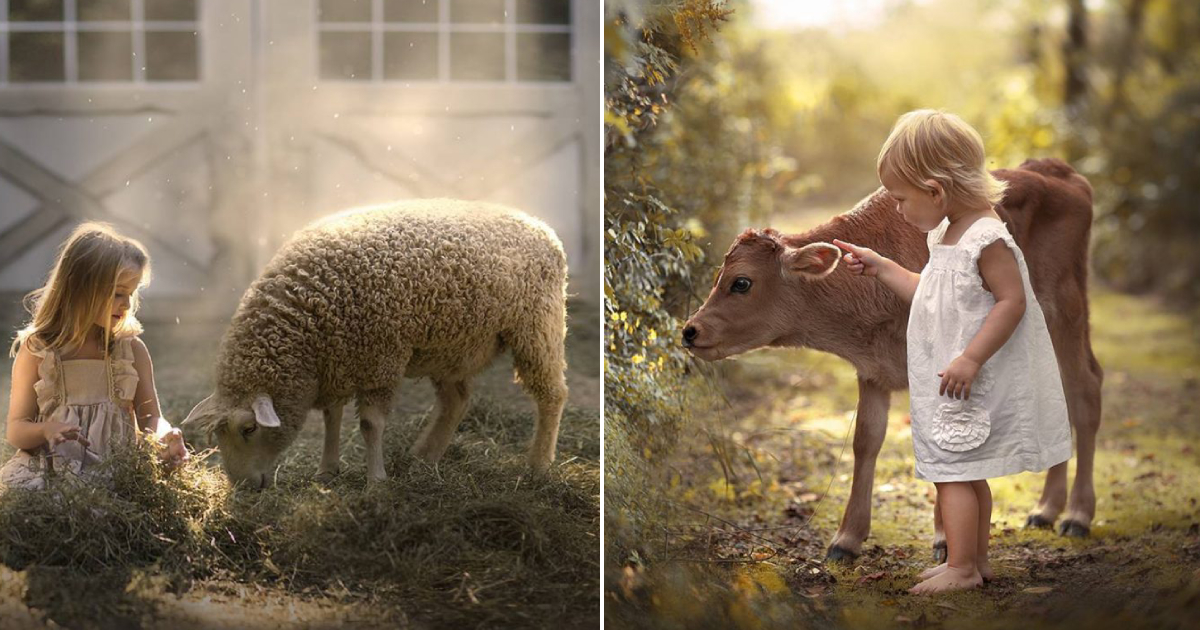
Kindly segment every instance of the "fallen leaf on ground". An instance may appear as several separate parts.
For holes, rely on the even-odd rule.
[[[856,585],[861,585],[867,582],[879,580],[887,576],[886,570],[862,576],[856,581]]]

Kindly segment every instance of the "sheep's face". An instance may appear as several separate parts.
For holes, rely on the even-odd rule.
[[[248,407],[227,405],[214,395],[203,401],[190,413],[184,424],[198,426],[208,434],[210,442],[215,438],[220,453],[223,467],[234,484],[252,489],[263,488],[272,485],[277,461],[290,442],[287,431],[282,427],[270,398],[264,395],[258,396]]]
[[[216,429],[214,433],[221,455],[223,465],[232,482],[255,489],[272,485],[276,463],[285,447],[281,429],[277,427],[269,427],[260,425],[251,409],[238,409],[229,414],[226,422]]]

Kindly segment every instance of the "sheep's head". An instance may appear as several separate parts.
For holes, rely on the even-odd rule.
[[[270,397],[264,394],[258,395],[248,404],[230,403],[218,394],[213,394],[196,405],[183,422],[184,427],[196,427],[207,435],[210,443],[215,435],[224,469],[233,483],[255,489],[271,486],[276,462],[297,433],[286,429],[282,424]]]

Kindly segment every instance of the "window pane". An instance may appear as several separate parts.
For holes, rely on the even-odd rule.
[[[532,24],[570,24],[570,0],[517,0],[516,19],[517,23]]]
[[[79,32],[78,37],[78,72],[80,81],[132,81],[132,43],[131,32],[125,32]]]
[[[78,0],[77,8],[79,21],[131,21],[130,0]]]
[[[321,0],[319,7],[319,22],[371,22],[371,0]]]
[[[146,57],[146,79],[152,81],[197,81],[199,74],[196,34],[192,32],[145,32]]]
[[[64,16],[63,9],[63,0],[9,0],[9,20],[14,21],[62,21]]]
[[[571,81],[571,38],[569,34],[553,33],[519,33],[517,37],[517,79],[523,81]]]
[[[417,22],[432,23],[438,21],[438,0],[384,0],[384,22]]]
[[[65,79],[63,46],[64,40],[62,32],[48,32],[26,33],[15,32],[10,34],[10,63],[9,76],[11,82],[42,81],[61,81]]]
[[[145,0],[144,16],[147,21],[197,21],[197,16],[196,0]]]
[[[504,6],[506,0],[450,0],[450,21],[458,23],[489,24],[502,24],[505,20]]]
[[[391,32],[384,35],[384,78],[391,80],[434,80],[438,77],[437,56],[437,33],[401,33]]]
[[[503,34],[481,33],[452,33],[450,61],[452,79],[457,80],[502,81],[505,77],[505,51]]]
[[[321,32],[320,37],[320,75],[322,79],[335,80],[369,80],[371,76],[371,34],[366,32],[359,33]]]

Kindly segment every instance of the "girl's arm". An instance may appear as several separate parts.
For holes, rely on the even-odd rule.
[[[88,442],[79,433],[79,427],[66,425],[60,422],[49,420],[42,422],[35,422],[38,415],[36,392],[34,386],[38,378],[38,372],[42,359],[31,352],[22,344],[14,361],[12,371],[10,399],[6,430],[6,439],[14,447],[27,450],[33,450],[47,443],[54,445],[73,438],[86,446]]]
[[[860,275],[875,277],[905,302],[910,304],[916,289],[921,274],[907,270],[897,263],[867,248],[854,245],[835,239],[833,244],[851,253],[845,255],[845,260],[851,272]]]
[[[162,457],[175,463],[188,458],[180,431],[174,428],[162,416],[154,380],[153,366],[149,351],[141,339],[135,337],[132,341],[134,360],[134,366],[139,378],[134,397],[134,411],[139,429],[153,434],[167,445]]]
[[[939,374],[942,378],[939,395],[948,394],[955,398],[969,398],[970,386],[982,365],[988,360],[1007,342],[1025,314],[1026,302],[1024,287],[1018,264],[1013,253],[1001,239],[987,246],[982,250],[978,265],[986,289],[992,292],[996,302],[976,334],[961,355]]]

